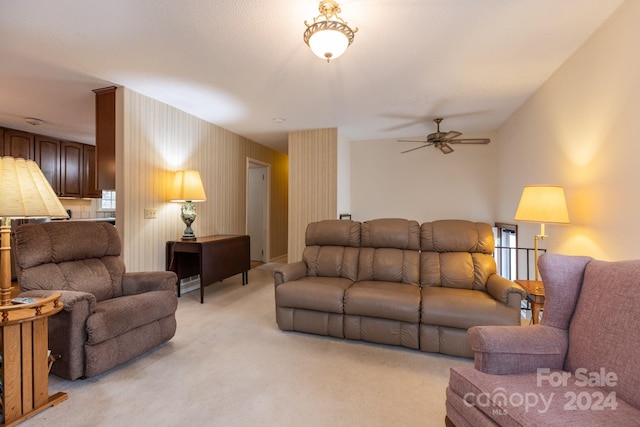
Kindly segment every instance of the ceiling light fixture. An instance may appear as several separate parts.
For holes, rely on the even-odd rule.
[[[43,124],[43,120],[41,119],[30,117],[26,117],[25,120],[25,122],[29,124],[34,126],[38,126]]]
[[[304,33],[304,41],[311,49],[315,55],[330,62],[331,59],[335,59],[342,55],[353,41],[355,32],[357,32],[359,28],[351,29],[347,23],[337,15],[342,11],[337,2],[333,0],[322,0],[319,4],[320,15],[314,18],[312,24],[309,24],[305,21],[307,28]]]

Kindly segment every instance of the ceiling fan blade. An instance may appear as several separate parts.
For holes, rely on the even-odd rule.
[[[448,143],[453,144],[486,144],[490,143],[490,139],[486,138],[471,138],[469,139],[456,139],[447,141]]]
[[[440,149],[442,153],[447,154],[449,154],[453,152],[455,150],[446,143],[442,143],[438,148]]]
[[[426,144],[412,149],[406,150],[400,153],[403,154],[412,151],[427,147],[433,144]]]
[[[396,141],[399,142],[403,142],[420,143],[426,143],[429,141],[425,140],[414,140],[400,139]]]
[[[444,136],[440,137],[445,140],[450,140],[462,135],[463,134],[457,131],[449,131]]]

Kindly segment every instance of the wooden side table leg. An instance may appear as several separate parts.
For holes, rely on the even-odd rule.
[[[535,302],[531,302],[533,324],[538,324],[539,320],[540,312],[543,306],[543,304]]]

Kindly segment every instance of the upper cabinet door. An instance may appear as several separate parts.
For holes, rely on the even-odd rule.
[[[104,190],[115,190],[116,158],[116,87],[112,86],[93,90],[96,95],[96,144],[97,186]]]
[[[60,195],[60,141],[55,139],[40,135],[35,135],[35,160],[57,195]]]
[[[3,155],[18,158],[29,159],[34,160],[34,135],[30,133],[20,131],[11,129],[5,129],[4,132],[3,151]]]
[[[96,164],[96,151],[95,146],[83,144],[83,165],[82,188],[83,186],[82,194],[84,198],[102,198],[101,190],[97,187]]]
[[[61,151],[60,163],[61,168],[60,197],[82,197],[82,176],[83,144],[66,141],[61,141],[60,147]]]

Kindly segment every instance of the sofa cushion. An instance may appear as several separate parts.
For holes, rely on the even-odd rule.
[[[286,282],[280,285],[276,289],[276,305],[279,307],[296,308],[342,314],[344,312],[343,305],[345,289],[349,288],[353,283],[352,281],[344,278],[334,277],[306,277],[296,281]]]
[[[336,246],[307,246],[303,252],[303,260],[307,266],[307,276],[340,277],[355,281],[357,274],[357,269],[359,254],[359,248]]]
[[[382,318],[396,320],[411,323],[418,323],[420,319],[420,290],[417,286],[401,283],[378,281],[357,282],[345,292],[345,314]]]
[[[154,291],[141,294],[109,299],[96,304],[96,311],[86,319],[87,345],[94,345],[123,334],[144,325],[169,316],[173,316],[177,308],[177,299],[173,291]]]
[[[422,287],[421,292],[422,303],[421,314],[421,323],[465,329],[475,326],[488,325],[520,325],[519,312],[512,309],[495,300],[485,292],[472,290],[436,287]]]
[[[513,375],[492,375],[481,372],[471,367],[455,367],[450,370],[449,391],[462,400],[464,405],[460,407],[462,415],[465,407],[477,409],[500,425],[506,426],[541,425],[574,426],[625,426],[636,425],[640,416],[640,412],[614,394],[595,386],[583,385],[583,379],[572,375],[566,376],[565,384],[560,380],[562,372],[558,371]]]
[[[363,222],[361,226],[361,247],[384,248],[392,248],[418,251],[420,243],[420,227],[417,221],[398,218],[382,218]]]
[[[418,285],[420,276],[419,263],[419,252],[392,248],[361,248],[358,266],[358,270],[357,281],[379,281],[394,282]]]
[[[491,227],[487,224],[461,220],[442,220],[421,224],[421,236],[420,243],[421,247],[420,264],[421,273],[420,282],[421,286],[438,286],[465,289],[473,289],[485,291],[488,278],[496,272],[496,265],[493,257],[494,239]]]
[[[420,246],[423,251],[438,252],[462,252],[492,254],[494,250],[494,237],[492,229],[490,225],[482,222],[474,222],[463,220],[438,220],[440,221],[427,222],[423,223],[420,228]]]
[[[640,409],[640,332],[637,315],[640,304],[640,260],[631,261],[609,262],[593,260],[586,265],[582,288],[569,328],[569,348],[564,368],[571,372],[581,368],[596,372],[602,368],[607,372],[615,373],[617,380],[615,386],[606,387],[607,391],[615,391],[620,398]]]
[[[305,236],[305,246],[335,246],[356,247],[360,247],[360,223],[356,221],[346,220],[325,220],[321,221],[309,223],[306,229]]]

